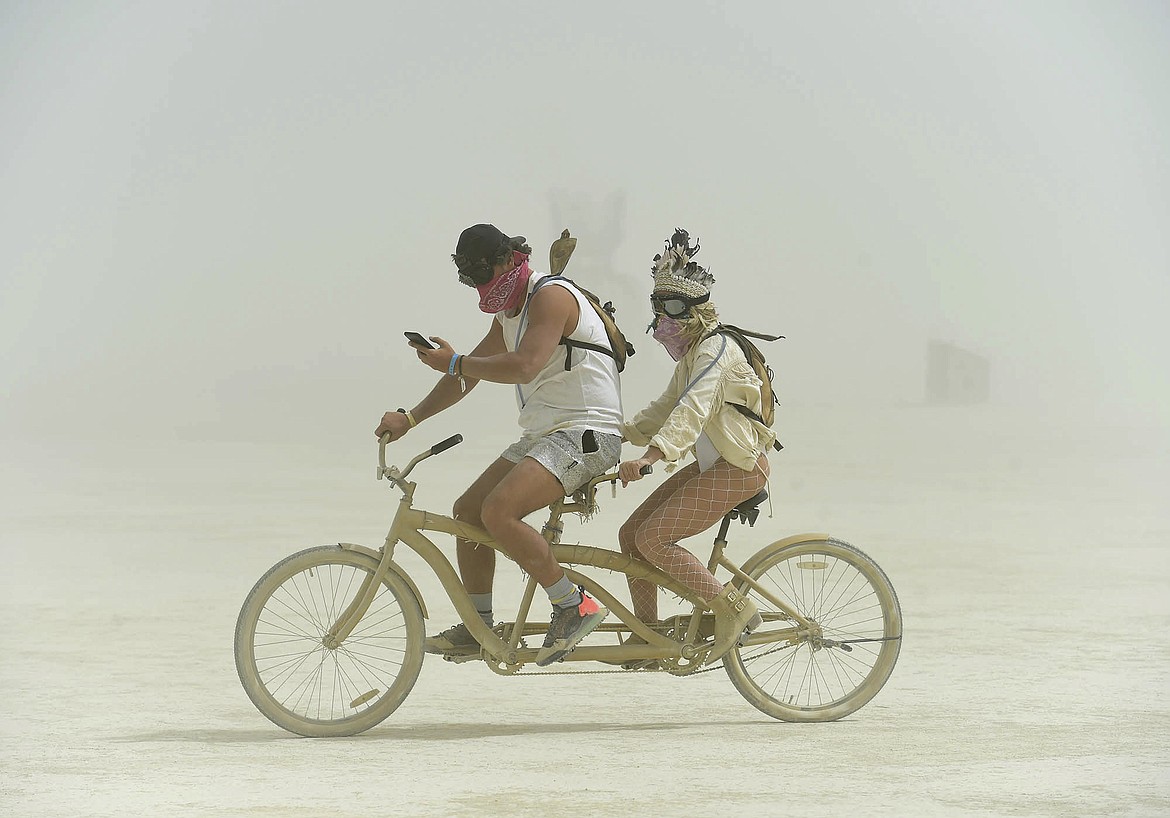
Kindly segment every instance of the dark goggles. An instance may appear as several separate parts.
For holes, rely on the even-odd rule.
[[[472,261],[457,257],[456,262],[460,281],[468,286],[475,287],[484,285],[491,281],[494,275],[492,266],[485,260]]]
[[[653,294],[649,297],[654,314],[664,315],[676,319],[685,317],[690,314],[691,307],[707,302],[710,298],[709,294],[698,297],[687,297],[675,294],[663,295]]]

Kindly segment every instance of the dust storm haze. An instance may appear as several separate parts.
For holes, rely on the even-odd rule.
[[[456,282],[449,256],[461,228],[483,220],[529,238],[539,259],[564,225],[580,237],[581,254],[605,246],[609,270],[575,262],[570,274],[606,283],[632,336],[645,328],[649,261],[675,225],[692,231],[716,277],[715,299],[728,320],[788,335],[775,357],[786,404],[829,403],[856,409],[922,401],[927,342],[936,338],[972,350],[990,361],[993,402],[1117,425],[1167,427],[1164,311],[1170,303],[1170,167],[1164,162],[1170,17],[1162,6],[861,4],[814,10],[783,4],[520,5],[496,9],[357,4],[336,8],[200,4],[6,5],[2,30],[0,256],[5,434],[53,435],[82,421],[91,436],[344,435],[431,381],[400,343],[409,327],[468,347],[487,327],[471,293]],[[663,376],[662,354],[646,343],[633,371]],[[480,395],[476,408],[512,422],[510,404]],[[651,396],[628,377],[627,403]]]
[[[839,732],[794,731],[753,721],[726,682],[685,702],[727,708],[673,725],[673,703],[658,691],[614,719],[652,719],[639,734],[606,733],[622,766],[599,771],[638,795],[655,796],[653,777],[627,777],[644,741],[661,740],[683,754],[716,741],[721,718],[756,743],[791,741],[871,776],[866,814],[1154,814],[1170,809],[1166,706],[1112,713],[1131,733],[1087,721],[1094,708],[1164,699],[1167,675],[1170,346],[1170,13],[1164,3],[371,3],[4,3],[0,8],[0,485],[3,489],[0,600],[10,622],[35,610],[46,655],[7,634],[0,689],[13,704],[0,805],[7,814],[219,814],[230,765],[278,755],[263,779],[290,812],[331,804],[322,769],[344,770],[346,742],[311,744],[324,757],[295,759],[243,697],[231,667],[231,627],[242,596],[269,564],[306,545],[349,539],[377,546],[389,520],[383,486],[373,484],[373,431],[383,411],[415,404],[437,377],[414,358],[401,334],[414,329],[468,351],[490,325],[449,259],[461,229],[484,220],[530,241],[536,270],[564,226],[579,238],[568,274],[616,303],[618,321],[637,347],[622,384],[627,417],[661,392],[673,364],[647,334],[650,261],[677,225],[699,240],[724,320],[787,339],[765,346],[781,396],[768,537],[824,529],[855,539],[887,570],[902,599],[909,639],[888,688]],[[608,717],[529,736],[530,712],[491,732],[516,690],[483,670],[437,666],[401,717],[422,734],[447,719],[500,752],[540,760]],[[400,443],[402,459],[458,430],[468,443],[431,465],[426,506],[442,510],[517,430],[511,389],[489,384]],[[405,814],[493,814],[492,807],[424,790],[457,737],[436,733],[405,776],[424,791]],[[928,390],[929,349],[945,343],[987,377],[952,400]],[[798,814],[839,814],[858,807],[781,776]],[[539,811],[511,785],[467,773],[514,816]],[[631,490],[586,530],[603,543],[643,494]],[[887,739],[910,754],[902,773],[873,770],[865,751]],[[569,687],[586,705],[626,694],[597,682]],[[1095,664],[1079,655],[1077,621],[1100,636]],[[76,562],[67,580],[45,573],[55,554]],[[452,610],[436,595],[428,628],[445,627]],[[773,815],[747,792],[720,803]],[[157,772],[135,767],[139,747],[159,758]],[[80,771],[93,762],[109,774],[97,784]],[[198,653],[202,665],[185,667],[178,644]],[[1081,754],[1104,728],[1113,743]],[[187,750],[212,766],[187,770]],[[1112,781],[1095,795],[1077,782]]]

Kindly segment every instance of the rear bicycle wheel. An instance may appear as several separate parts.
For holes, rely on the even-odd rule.
[[[724,657],[724,667],[733,684],[752,705],[774,718],[796,722],[835,721],[859,709],[876,695],[892,673],[900,649],[902,628],[900,607],[893,586],[877,564],[857,548],[832,538],[787,544],[776,543],[753,556],[743,567],[744,572],[803,616],[817,623],[822,629],[821,637],[792,643],[782,642],[735,648]],[[753,598],[765,619],[765,630],[784,616],[756,594]]]
[[[377,725],[401,704],[417,680],[423,659],[424,626],[420,606],[410,586],[394,571],[387,572],[365,615],[342,644],[330,650],[322,639],[359,591],[364,579],[375,572],[378,562],[369,556],[333,545],[306,549],[276,564],[255,584],[242,606],[235,633],[235,659],[239,678],[249,698],[266,717],[288,731],[310,737],[354,735]]]

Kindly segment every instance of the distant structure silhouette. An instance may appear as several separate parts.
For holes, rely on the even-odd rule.
[[[990,364],[986,358],[956,345],[938,340],[932,340],[928,342],[926,377],[926,401],[931,404],[944,405],[968,405],[986,403],[990,395]]]
[[[625,239],[626,200],[624,191],[617,190],[599,198],[589,194],[561,189],[553,189],[548,192],[552,225],[551,235],[558,236],[565,227],[579,240],[565,274],[606,300],[612,300],[618,311],[617,318],[628,333],[641,301],[645,301],[646,282],[649,278],[651,251],[647,256],[645,266],[636,270],[616,269],[614,259],[617,249]],[[637,277],[643,271],[647,280]]]

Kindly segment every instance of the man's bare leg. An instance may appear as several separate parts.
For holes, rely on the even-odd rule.
[[[523,521],[524,517],[540,508],[546,507],[564,496],[564,490],[559,480],[542,465],[532,458],[525,457],[508,471],[488,493],[481,505],[480,515],[484,526],[511,557],[545,588],[555,584],[565,573],[553,556],[547,542],[541,534]]]
[[[526,516],[563,498],[564,492],[560,480],[534,459],[526,457],[514,465],[501,458],[491,465],[456,503],[456,517],[469,522],[480,522],[509,556],[543,586],[555,608],[552,619],[536,664],[544,666],[563,657],[605,617],[607,611],[573,586],[542,535],[522,520]],[[493,550],[460,540],[458,544],[459,565],[465,586],[471,596],[490,594],[494,572],[495,556]],[[426,641],[428,652],[450,655],[477,651],[478,647],[462,625],[458,625]],[[491,552],[489,561],[480,551]]]
[[[537,666],[546,666],[561,659],[598,626],[607,613],[596,601],[572,584],[564,570],[553,556],[547,541],[541,534],[523,521],[525,516],[560,499],[565,495],[560,481],[534,458],[524,457],[487,496],[482,511],[485,527],[517,563],[544,588],[553,607],[549,628],[536,659]]]
[[[487,594],[492,592],[496,559],[495,549],[457,537],[457,562],[461,578],[469,594]],[[517,465],[503,458],[497,458],[454,503],[453,517],[460,521],[483,527],[482,510],[485,499]]]
[[[461,579],[480,615],[490,627],[493,621],[491,597],[496,563],[496,552],[493,548],[457,537],[457,562]],[[482,510],[486,497],[514,467],[514,463],[498,457],[454,503],[452,516],[460,521],[483,527]],[[460,655],[479,652],[479,644],[462,623],[457,624],[426,640],[426,650],[430,653],[449,655]]]

